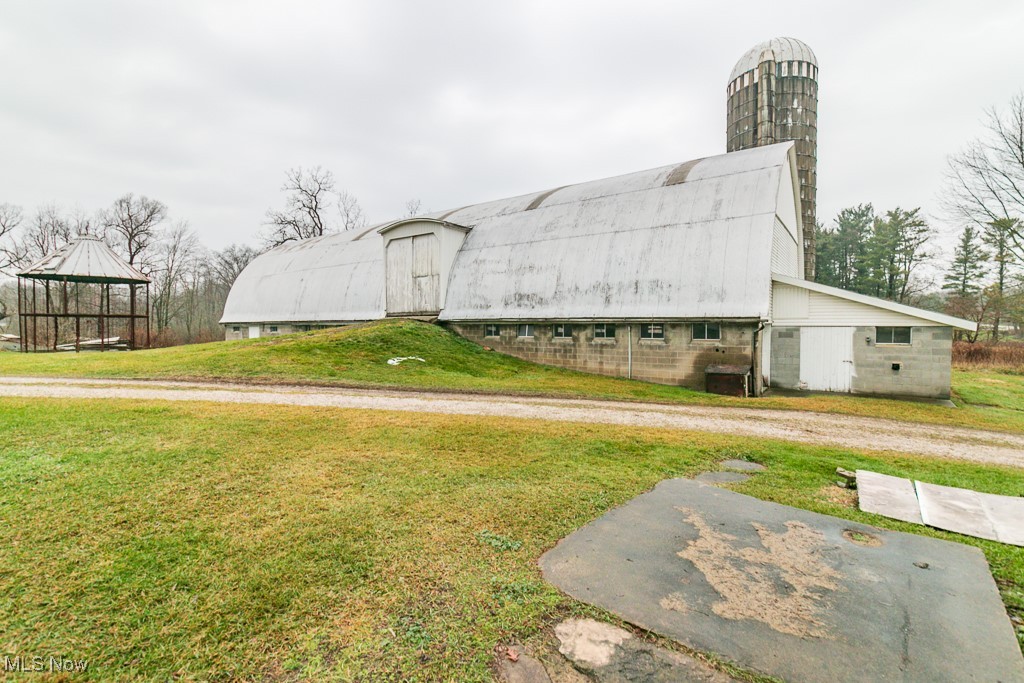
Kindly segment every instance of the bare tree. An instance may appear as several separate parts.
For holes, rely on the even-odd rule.
[[[415,217],[421,214],[422,204],[421,200],[417,198],[413,198],[408,200],[405,204],[405,217],[408,218]]]
[[[153,319],[158,332],[168,327],[178,312],[179,295],[188,279],[188,270],[192,266],[200,247],[197,237],[185,221],[181,221],[172,226],[160,239],[156,244],[152,267],[153,291]]]
[[[233,244],[212,255],[211,262],[212,273],[217,284],[224,288],[225,295],[241,272],[260,252],[255,248],[248,245]]]
[[[358,200],[352,195],[346,191],[341,191],[338,195],[338,207],[341,218],[341,223],[342,229],[346,231],[353,230],[359,230],[365,227],[366,221],[364,213]]]
[[[281,210],[271,209],[267,211],[267,221],[270,231],[264,238],[268,246],[277,246],[287,242],[321,236],[332,231],[327,222],[327,212],[336,195],[334,177],[330,171],[318,166],[307,171],[301,168],[290,169],[286,174],[286,182],[281,188],[286,194],[285,208]]]
[[[994,221],[1002,219],[1011,220],[1024,218],[1024,92],[1011,99],[1008,112],[991,109],[986,112],[985,135],[971,143],[965,150],[949,159],[948,180],[950,191],[946,201],[947,209],[957,217],[966,219],[983,228]],[[1015,223],[1011,235],[1011,245],[1014,256],[1019,260],[1024,260],[1024,223]]]
[[[130,265],[142,266],[147,252],[159,236],[159,226],[167,219],[167,207],[162,203],[144,196],[128,193],[116,200],[109,209],[101,213],[101,222],[113,247],[121,251]]]
[[[23,212],[20,206],[3,202],[0,206],[0,272],[5,272],[9,269],[16,266],[18,256],[17,239],[17,232],[24,219]]]

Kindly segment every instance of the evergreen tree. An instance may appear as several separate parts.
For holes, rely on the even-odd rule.
[[[926,248],[933,231],[924,219],[919,216],[919,208],[905,210],[898,207],[885,213],[885,218],[876,217],[871,235],[866,244],[866,265],[863,286],[857,291],[905,304],[915,292],[914,271],[933,256]]]
[[[872,231],[875,218],[874,210],[872,204],[863,204],[844,209],[836,216],[834,229],[828,230],[819,230],[818,237],[817,280],[824,284],[854,291],[860,291],[867,272],[866,253],[867,240]]]
[[[953,296],[967,297],[979,293],[981,286],[981,281],[984,277],[987,269],[986,261],[989,256],[982,244],[977,231],[973,226],[969,225],[964,228],[954,254],[953,259],[943,281],[942,289],[950,292]]]

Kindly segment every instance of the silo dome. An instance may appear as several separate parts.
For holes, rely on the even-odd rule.
[[[779,62],[786,61],[797,61],[806,62],[817,67],[817,62],[814,53],[810,47],[798,39],[787,37],[778,37],[763,42],[750,49],[739,60],[733,69],[729,79],[730,83],[745,72],[755,69],[760,62],[768,60]]]

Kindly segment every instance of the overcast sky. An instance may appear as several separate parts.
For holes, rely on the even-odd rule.
[[[204,1],[0,0],[0,200],[31,208],[50,201],[92,212],[129,190],[162,200],[214,249],[235,242],[255,242],[267,208],[281,203],[280,184],[288,167],[321,165],[334,171],[340,186],[357,197],[373,223],[399,216],[410,197],[433,211],[725,152],[725,84],[735,61],[752,45],[774,36],[797,36],[815,49],[820,66],[818,219],[828,223],[841,207],[871,201],[878,209],[919,206],[938,218],[945,158],[980,133],[983,109],[1003,105],[1024,85],[1024,63],[1019,42],[1024,23],[1024,3],[1019,0],[964,2],[729,2],[422,2]]]

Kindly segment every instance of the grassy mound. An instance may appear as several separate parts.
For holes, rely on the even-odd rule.
[[[539,365],[488,350],[441,327],[416,321],[392,319],[340,328],[249,340],[222,342],[131,352],[43,354],[0,353],[0,375],[203,380],[306,384],[554,396],[815,411],[1019,432],[1024,432],[1024,386],[1019,377],[984,371],[954,373],[954,386],[963,410],[904,401],[841,395],[776,396],[754,400],[718,396],[683,388],[595,375]],[[408,360],[396,366],[387,365],[390,358],[413,356],[425,361]]]
[[[362,386],[515,393],[659,400],[684,400],[702,395],[690,390],[598,376],[539,365],[487,350],[439,326],[410,320],[385,320],[353,326],[250,340],[222,342],[123,353],[41,354],[0,353],[0,372],[7,374],[136,378],[287,381]],[[387,365],[389,358],[413,356],[425,361],[407,360],[396,366]]]

